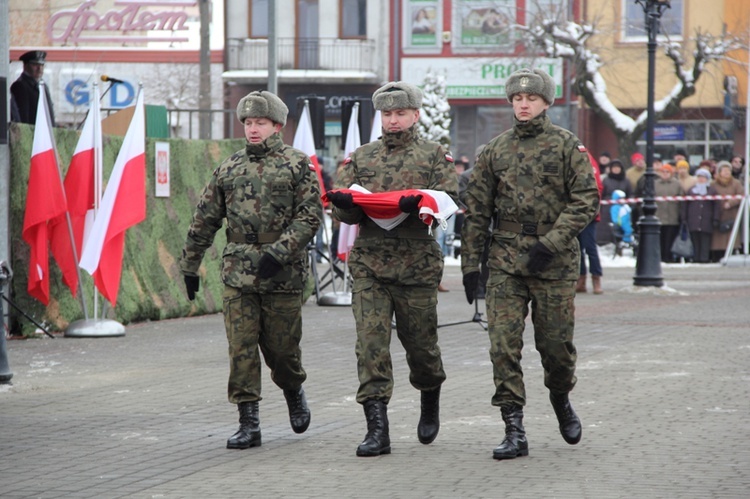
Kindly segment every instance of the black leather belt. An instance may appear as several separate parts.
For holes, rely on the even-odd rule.
[[[227,236],[227,241],[232,243],[249,244],[263,244],[276,242],[282,233],[282,232],[249,233],[234,232],[227,230],[226,234]]]
[[[495,225],[495,229],[506,230],[520,234],[529,235],[543,235],[549,232],[553,228],[553,224],[520,223],[503,220],[498,220]]]

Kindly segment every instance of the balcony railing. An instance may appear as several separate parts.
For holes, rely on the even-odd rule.
[[[308,38],[282,38],[277,40],[277,69],[320,70],[347,70],[375,72],[376,66],[374,54],[375,46],[374,40],[364,39]],[[228,70],[264,70],[268,68],[268,39],[228,39]]]

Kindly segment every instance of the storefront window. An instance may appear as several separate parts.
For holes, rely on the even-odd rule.
[[[697,121],[691,122],[661,121],[655,126],[654,145],[655,153],[660,155],[664,161],[671,161],[676,151],[681,150],[687,153],[689,163],[694,168],[703,160],[709,158],[717,160],[729,160],[733,153],[734,139],[733,141],[734,129],[733,121],[725,120],[717,120],[715,121]],[[637,143],[639,150],[644,151],[646,146],[645,134]]]
[[[268,33],[269,20],[268,15],[268,0],[251,0],[250,21],[250,38],[268,38]]]
[[[621,0],[622,24],[622,41],[629,42],[638,42],[647,40],[647,34],[645,28],[645,15],[642,6],[633,0]],[[683,33],[683,0],[671,0],[670,7],[664,11],[660,20],[661,28],[659,38],[664,38],[668,37],[671,40],[678,40],[682,39]]]

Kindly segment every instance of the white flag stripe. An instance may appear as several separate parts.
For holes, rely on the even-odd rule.
[[[381,136],[382,132],[382,119],[380,110],[376,110],[373,120],[370,137],[370,142],[377,140]]]

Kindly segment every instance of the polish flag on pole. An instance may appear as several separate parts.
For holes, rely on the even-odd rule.
[[[360,131],[358,123],[359,119],[359,108],[360,104],[357,101],[353,106],[347,131],[344,148],[344,155],[348,158],[361,144],[360,135]],[[358,232],[358,225],[351,225],[341,222],[339,229],[337,248],[337,257],[343,261],[347,261],[349,253],[355,242]]]
[[[50,237],[51,250],[62,271],[64,280],[75,298],[78,286],[78,262],[82,253],[85,234],[89,232],[93,223],[95,204],[98,204],[98,198],[101,188],[102,140],[98,85],[94,84],[90,108],[64,181],[64,185],[73,238],[76,246],[71,245],[69,229],[66,216],[59,216],[51,228]]]
[[[144,220],[146,215],[145,142],[145,119],[144,98],[142,88],[138,94],[134,114],[111,174],[92,228],[84,246],[79,266],[93,276],[95,285],[99,291],[114,307],[116,303],[122,270],[122,262],[126,229]]]
[[[55,218],[65,214],[67,207],[52,134],[51,121],[45,93],[44,84],[40,82],[40,88],[32,150],[22,237],[30,245],[30,258],[27,290],[29,294],[45,305],[49,304],[49,256],[48,223]]]
[[[321,192],[325,192],[325,188],[322,175],[317,157],[311,119],[309,109],[309,103],[305,99],[304,107],[299,120],[293,143],[293,147],[303,152],[311,158],[311,162],[310,168],[315,171],[320,184]]]

